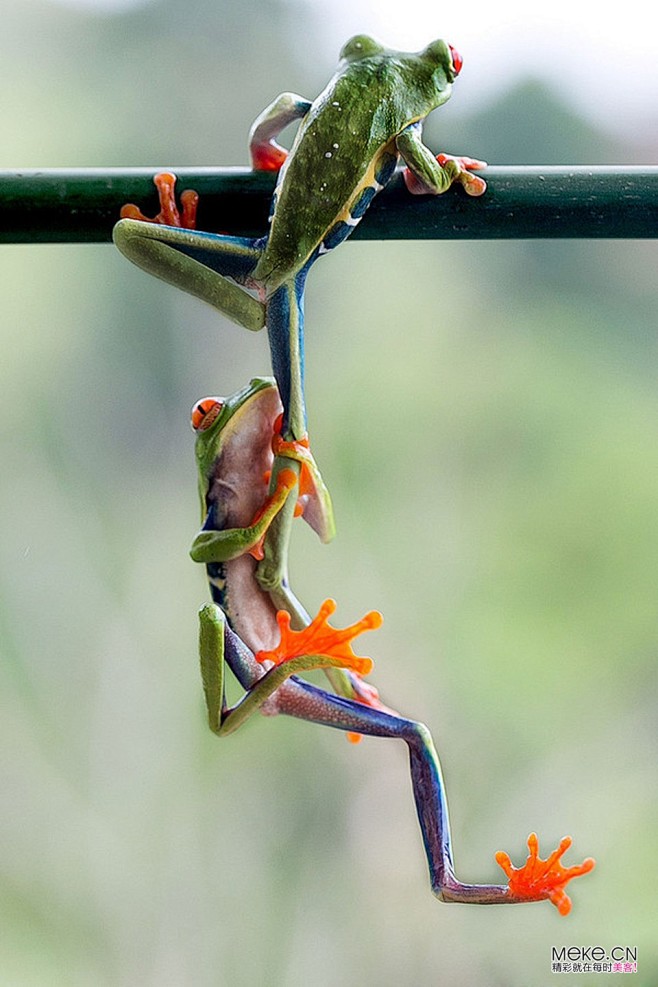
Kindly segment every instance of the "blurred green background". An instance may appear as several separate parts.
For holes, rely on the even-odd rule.
[[[488,909],[441,905],[431,896],[402,745],[368,739],[354,749],[340,733],[293,721],[259,719],[220,744],[205,728],[196,655],[196,610],[208,596],[202,572],[186,555],[199,521],[188,409],[202,394],[231,392],[269,366],[266,342],[133,268],[110,245],[3,247],[1,268],[0,561],[0,984],[12,987],[170,985],[542,985],[551,983],[551,945],[638,946],[640,971],[633,984],[655,984],[656,681],[658,525],[657,253],[654,242],[349,243],[312,271],[307,298],[308,401],[314,449],[334,496],[339,533],[327,548],[300,526],[292,555],[293,584],[309,609],[333,594],[341,623],[379,607],[386,624],[367,644],[383,699],[431,727],[446,770],[458,873],[466,881],[498,880],[494,851],[504,847],[519,864],[532,828],[545,850],[567,832],[576,840],[568,862],[595,855],[598,870],[573,885],[574,909],[564,920],[549,905]],[[1,167],[244,164],[250,120],[282,89],[314,96],[332,73],[336,58],[310,8],[288,3],[163,0],[117,13],[17,0],[4,5],[0,64],[3,86]],[[564,101],[568,93],[528,78],[460,108],[459,94],[427,124],[429,145],[502,163],[643,162],[648,139],[601,132]],[[559,983],[600,984],[602,976],[580,976]]]

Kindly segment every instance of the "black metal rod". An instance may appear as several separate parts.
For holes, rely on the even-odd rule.
[[[375,201],[355,233],[353,239],[499,239],[536,238],[655,238],[658,234],[658,166],[492,166],[483,173],[489,187],[483,198],[469,198],[460,187],[440,196],[411,196],[398,175]],[[148,216],[157,213],[158,205],[152,179],[158,168],[0,171],[0,243],[108,242],[122,204],[135,201]],[[201,194],[198,228],[254,237],[266,232],[269,203],[276,175],[239,168],[182,168],[177,170],[180,188],[193,187]]]

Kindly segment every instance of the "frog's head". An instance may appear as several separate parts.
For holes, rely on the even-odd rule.
[[[253,378],[248,385],[230,397],[208,397],[196,402],[191,414],[191,424],[196,436],[195,454],[198,468],[200,488],[204,497],[220,456],[230,462],[231,470],[248,475],[258,460],[267,457],[271,458],[271,442],[275,420],[281,409],[277,388],[273,378]]]
[[[401,87],[422,92],[427,105],[427,112],[449,99],[451,87],[462,67],[462,58],[454,48],[443,40],[432,41],[423,51],[416,53],[408,53],[386,48],[368,35],[363,34],[352,37],[343,47],[340,53],[341,62],[348,67],[363,61],[373,66],[389,65],[395,72]]]

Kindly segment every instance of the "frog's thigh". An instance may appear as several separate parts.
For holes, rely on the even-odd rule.
[[[263,328],[265,321],[265,307],[243,288],[226,278],[243,281],[253,269],[261,252],[261,241],[244,238],[223,236],[124,219],[115,226],[113,235],[115,244],[128,259],[147,272],[209,303],[235,322],[251,330]]]

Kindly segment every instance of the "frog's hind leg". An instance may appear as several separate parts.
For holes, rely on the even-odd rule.
[[[304,394],[304,289],[309,264],[293,278],[279,286],[268,299],[266,317],[273,372],[276,379],[284,411],[281,432],[282,437],[289,441],[297,441],[306,438],[306,412]]]
[[[279,471],[285,468],[295,469],[300,481],[300,494],[306,502],[302,514],[324,543],[332,538],[335,530],[330,496],[311,452],[306,433],[306,413],[304,395],[304,286],[309,263],[295,276],[278,287],[268,299],[266,316],[272,366],[279,390],[283,411],[280,429],[274,437],[273,446],[275,457],[272,473],[272,485]],[[273,522],[264,543],[264,557],[257,571],[258,584],[268,593],[277,609],[285,609],[295,615],[296,611],[289,589],[288,572],[288,545],[296,504],[290,501]]]
[[[262,252],[263,240],[221,235],[149,223],[133,219],[122,219],[115,226],[113,236],[115,244],[128,259],[147,272],[209,303],[233,321],[252,331],[257,331],[265,326],[265,305],[244,288]]]
[[[294,679],[283,685],[273,698],[276,708],[267,711],[281,713],[351,732],[378,737],[389,737],[404,740],[409,750],[411,776],[415,801],[429,868],[432,891],[442,901],[488,904],[523,900],[511,894],[508,885],[467,885],[456,879],[454,871],[447,801],[439,759],[430,732],[425,725],[374,707],[333,695],[308,683]]]

